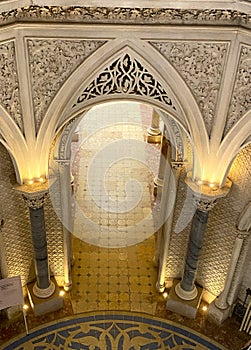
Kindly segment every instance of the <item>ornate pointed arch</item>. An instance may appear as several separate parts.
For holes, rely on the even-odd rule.
[[[204,122],[198,106],[191,92],[173,66],[154,50],[149,44],[139,41],[132,43],[127,41],[118,45],[112,42],[105,44],[75,70],[58,92],[49,107],[44,118],[37,136],[37,150],[41,150],[41,157],[48,152],[48,140],[53,140],[57,132],[66,122],[95,105],[116,100],[132,100],[150,104],[154,107],[162,110],[170,115],[185,131],[191,138],[192,142],[197,149],[198,163],[203,158],[203,154],[208,154],[209,142]]]

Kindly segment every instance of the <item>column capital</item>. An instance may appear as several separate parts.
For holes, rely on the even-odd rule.
[[[34,182],[33,184],[29,184],[17,185],[14,187],[22,196],[25,202],[28,206],[30,208],[35,210],[40,208],[44,206],[45,199],[48,193],[48,185],[47,181],[46,181],[42,183],[38,182]]]
[[[192,180],[192,178],[188,175],[185,180],[185,181],[187,185],[191,190],[193,195],[194,204],[198,210],[206,212],[210,211],[215,205],[218,198],[224,197],[229,193],[232,183],[228,178],[224,186],[225,187],[219,187],[211,184],[198,182]]]

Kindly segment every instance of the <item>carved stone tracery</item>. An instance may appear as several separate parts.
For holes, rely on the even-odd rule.
[[[114,61],[100,73],[78,97],[72,107],[73,108],[85,101],[87,101],[98,96],[102,96],[116,94],[122,94],[144,96],[148,97],[163,103],[173,109],[176,110],[174,103],[171,98],[163,88],[159,82],[155,80],[154,76],[136,59],[127,54],[125,54]]]
[[[23,133],[23,124],[21,107],[20,100],[19,90],[19,86],[15,54],[15,46],[14,41],[9,41],[0,45],[0,63],[1,67],[0,74],[0,89],[1,91],[0,102],[2,105],[8,112],[17,125]]]
[[[150,43],[165,56],[180,73],[192,91],[202,112],[208,134],[210,135],[213,122],[218,94],[225,62],[228,45],[228,43],[189,42],[175,42],[152,42]]]
[[[103,45],[107,41],[101,40],[57,40],[28,39],[27,42],[33,90],[33,98],[36,129],[37,132],[42,120],[45,112],[53,98],[62,85],[74,70],[89,56],[96,50]]]
[[[224,132],[224,137],[233,126],[251,107],[251,97],[250,93],[251,89],[251,47],[242,45],[240,53],[239,65],[238,65],[236,77],[232,97],[228,114],[228,118],[226,124]]]

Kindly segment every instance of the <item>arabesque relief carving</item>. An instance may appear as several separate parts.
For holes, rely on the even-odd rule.
[[[212,25],[222,24],[227,25],[234,25],[250,27],[250,17],[248,14],[229,9],[183,9],[161,8],[146,8],[96,7],[86,7],[76,6],[72,7],[54,6],[26,6],[28,7],[11,10],[0,14],[0,25],[5,24],[12,23],[16,21],[34,21],[38,20],[58,22],[74,22],[79,21],[82,23],[126,23],[130,24],[141,23],[152,23],[167,24],[171,23],[180,24],[193,24],[204,23]]]
[[[107,41],[95,40],[62,40],[48,39],[44,40],[40,39],[28,39],[27,43],[28,47],[33,93],[34,108],[36,131],[38,130],[47,108],[55,95],[62,85],[70,75],[85,59],[106,42]]]
[[[23,124],[21,108],[20,102],[19,87],[17,69],[16,65],[15,50],[15,46],[14,41],[9,41],[0,45],[0,63],[1,67],[0,74],[0,88],[1,92],[0,101],[1,105],[5,108],[15,122],[23,133]]]
[[[85,101],[87,101],[98,96],[117,94],[135,95],[148,97],[158,101],[166,105],[175,110],[176,108],[173,101],[158,81],[156,81],[154,77],[139,61],[128,54],[124,54],[113,62],[100,73],[82,92],[78,97],[72,107],[73,108]]]
[[[196,99],[203,116],[208,134],[210,135],[217,102],[218,94],[228,47],[228,43],[189,42],[175,42],[151,42],[151,44],[163,54],[172,64],[176,68],[183,78],[193,93]]]
[[[251,87],[251,46],[242,45],[240,53],[239,65],[238,65],[234,88],[229,109],[227,122],[225,128],[224,133],[224,137],[227,133],[233,126],[251,107],[251,99],[250,95]]]

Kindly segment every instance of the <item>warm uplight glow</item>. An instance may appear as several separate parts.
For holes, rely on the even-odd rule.
[[[30,185],[31,185],[35,182],[32,180],[33,179],[29,180],[26,182]]]
[[[43,183],[45,180],[43,177],[40,177],[39,180],[39,182]]]
[[[26,304],[24,304],[23,307],[24,310],[28,310],[29,308],[30,307]]]
[[[215,184],[213,183],[209,183],[209,187],[213,188],[214,186],[215,188]]]
[[[202,308],[202,311],[205,312],[209,309],[208,308],[205,304]]]
[[[164,298],[166,299],[168,295],[167,292],[164,292],[163,295]]]
[[[203,183],[203,181],[201,180],[197,180],[197,184],[200,185],[204,184]]]
[[[61,297],[63,297],[65,295],[65,291],[64,290],[60,290],[59,295]]]

